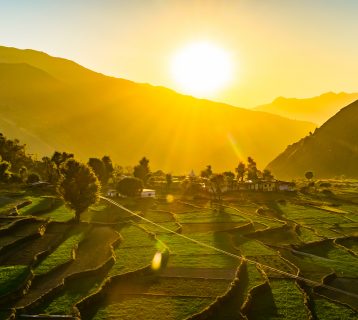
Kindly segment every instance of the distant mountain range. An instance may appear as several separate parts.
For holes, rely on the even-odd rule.
[[[178,173],[188,172],[192,167],[196,172],[210,163],[215,171],[232,170],[238,162],[250,155],[257,161],[259,167],[263,167],[284,148],[314,129],[315,125],[309,122],[292,120],[263,112],[254,111],[179,94],[166,88],[136,83],[126,80],[105,76],[87,69],[71,61],[53,57],[41,52],[4,47],[0,47],[0,131],[11,138],[16,137],[28,144],[28,149],[39,157],[50,154],[55,150],[73,152],[82,160],[95,156],[110,155],[115,162],[124,165],[135,164],[143,156],[149,157],[152,168]]]
[[[358,99],[358,93],[343,93],[345,92],[337,93],[329,92],[316,97],[304,99],[288,98],[280,97],[274,100],[272,103],[259,106],[255,108],[255,110],[268,112],[292,119],[312,122],[321,125],[340,110],[343,107],[353,102]]]
[[[287,147],[285,151],[282,153],[268,165],[268,168],[281,178],[304,177],[304,173],[308,171],[313,171],[316,177],[337,177],[342,176],[358,178],[358,100],[342,109],[312,134]]]

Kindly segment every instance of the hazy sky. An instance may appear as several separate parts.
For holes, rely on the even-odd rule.
[[[234,79],[228,88],[213,99],[245,107],[268,102],[278,96],[297,97],[309,97],[329,91],[358,92],[358,0],[248,0],[244,1],[142,0],[0,0],[0,45],[28,48],[44,51],[52,55],[68,58],[96,71],[140,82],[146,82],[178,89],[170,74],[170,62],[174,54],[188,43],[195,41],[210,41],[228,51],[234,61]]]

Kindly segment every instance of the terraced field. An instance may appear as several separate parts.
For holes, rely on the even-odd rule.
[[[130,205],[135,212],[156,224],[140,219],[103,200],[83,214],[81,223],[75,225],[71,220],[74,214],[52,195],[17,193],[15,197],[7,194],[0,202],[0,271],[0,319],[28,314],[68,315],[85,319],[296,319],[358,319],[358,260],[357,207],[349,202],[338,206],[312,199],[289,196],[285,201],[280,201],[283,194],[268,198],[252,196],[225,199],[223,205],[211,207],[209,200],[191,201],[177,199],[170,203],[160,199],[152,203]],[[26,201],[27,205],[17,209],[19,215],[12,217],[5,213],[12,212],[12,207]],[[295,276],[303,277],[309,281],[297,280]]]

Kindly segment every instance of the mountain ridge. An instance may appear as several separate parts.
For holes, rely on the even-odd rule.
[[[282,178],[295,177],[303,177],[306,171],[313,171],[317,177],[324,178],[328,178],[344,176],[354,178],[358,177],[358,114],[358,99],[356,101],[341,109],[338,113],[328,120],[312,134],[301,139],[295,143],[289,146],[278,156],[268,164],[267,168],[271,170],[277,175]]]
[[[331,92],[327,92],[317,96],[303,99],[295,98],[278,97],[270,103],[259,106],[253,109],[260,111],[264,111],[283,116],[291,119],[295,119],[305,121],[309,121],[321,125],[340,110],[340,109],[358,99],[358,93],[349,93],[343,92],[337,93]]]
[[[85,160],[92,156],[110,155],[115,162],[125,165],[134,164],[143,156],[148,156],[154,168],[183,173],[193,168],[198,171],[210,163],[215,170],[224,170],[233,169],[238,161],[252,155],[261,167],[274,157],[281,149],[316,128],[314,124],[306,122],[289,120],[282,117],[180,94],[168,88],[146,84],[138,84],[128,80],[106,76],[96,73],[87,79],[82,75],[93,72],[74,63],[65,61],[66,67],[60,68],[63,60],[43,54],[38,55],[31,50],[29,59],[26,55],[28,51],[20,50],[20,54],[13,48],[5,54],[6,47],[0,47],[0,63],[13,63],[19,69],[19,62],[26,63],[35,68],[34,73],[39,69],[58,80],[52,89],[32,88],[32,79],[26,79],[27,91],[20,84],[23,79],[19,72],[18,82],[8,83],[7,87],[0,88],[0,117],[8,120],[4,133],[24,140],[39,157],[48,153],[48,146],[58,149],[75,153],[80,159]],[[9,74],[4,72],[0,74],[0,82],[7,83]],[[23,128],[22,136],[16,136],[17,127]],[[45,88],[48,82],[44,75],[43,79]],[[42,140],[41,146],[38,145],[38,139]],[[290,133],[282,136],[282,131]],[[12,130],[9,123],[14,123]],[[36,144],[33,148],[30,143]],[[74,69],[69,68],[74,65]],[[80,70],[80,74],[75,73]]]

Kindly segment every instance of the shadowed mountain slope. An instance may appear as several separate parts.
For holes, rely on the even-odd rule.
[[[306,171],[313,171],[316,177],[333,177],[343,175],[347,177],[358,177],[358,100],[344,108],[331,118],[312,134],[291,145],[282,153],[268,165],[269,169],[282,178],[299,177],[303,177]]]
[[[16,137],[28,144],[30,151],[42,156],[56,149],[75,153],[78,157],[84,160],[91,156],[102,156],[107,153],[118,163],[123,165],[134,164],[143,156],[147,156],[151,161],[152,168],[180,173],[187,172],[192,168],[198,171],[210,163],[216,171],[233,169],[239,160],[251,155],[262,166],[275,156],[283,147],[304,136],[315,127],[312,123],[290,120],[276,115],[239,108],[224,104],[182,95],[168,89],[105,76],[82,67],[72,61],[52,57],[44,53],[28,50],[0,47],[0,130],[10,137]]]

